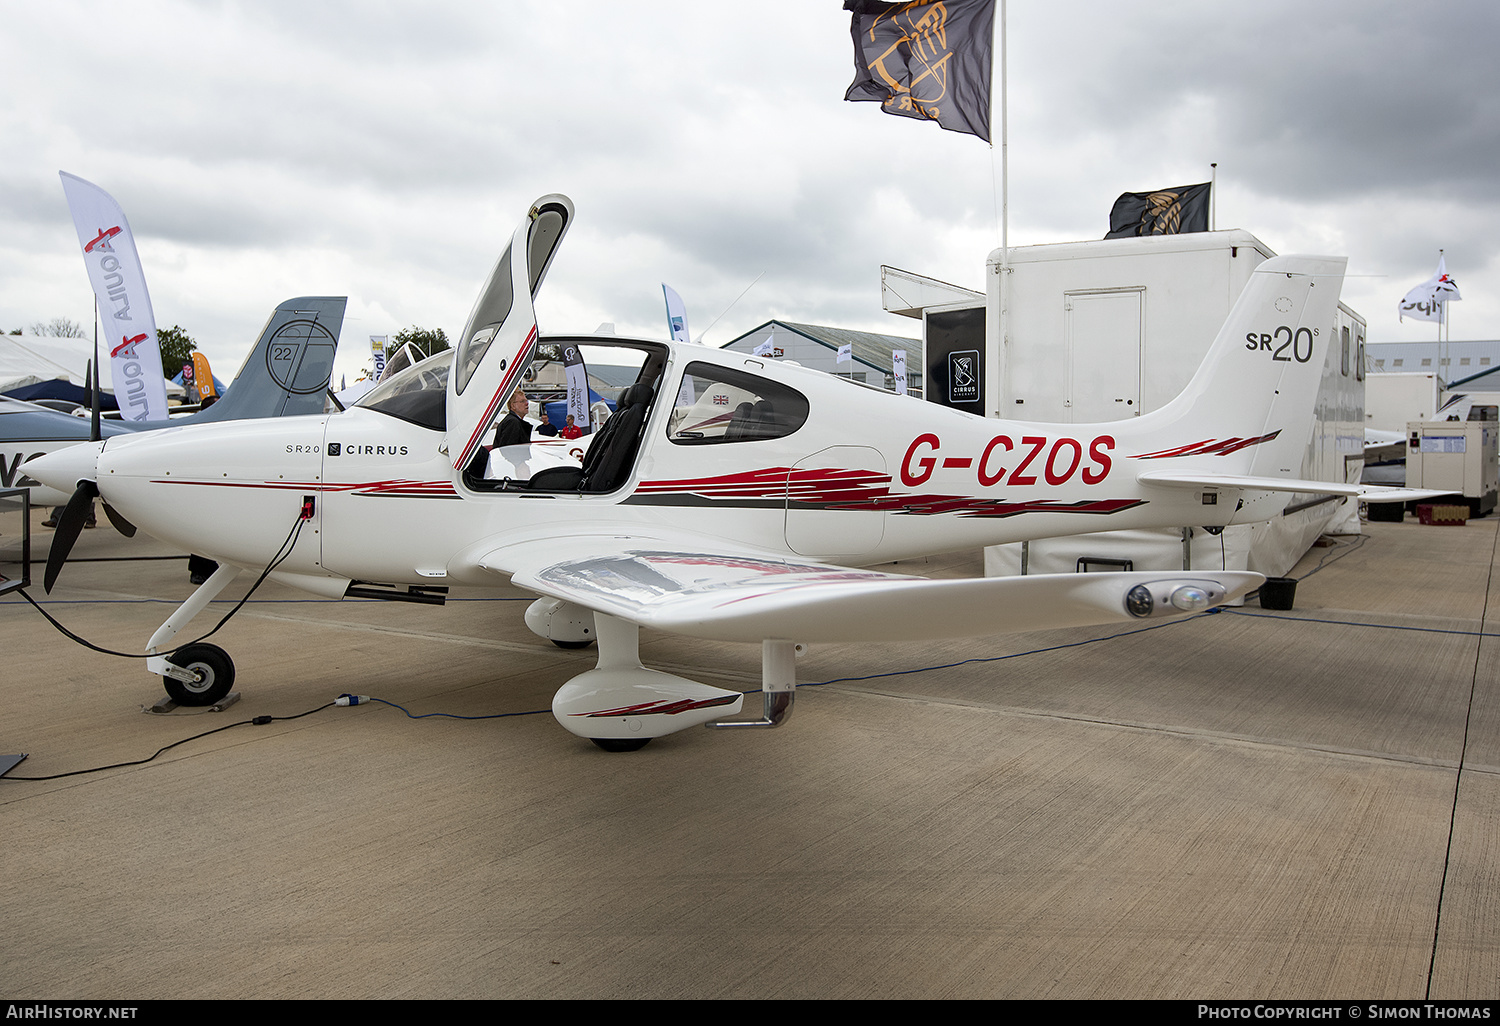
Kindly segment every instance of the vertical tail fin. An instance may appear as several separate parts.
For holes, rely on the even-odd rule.
[[[1297,478],[1313,425],[1313,414],[1330,339],[1334,336],[1337,308],[1346,261],[1343,257],[1280,256],[1258,265],[1197,372],[1182,393],[1168,405],[1142,417],[1130,443],[1140,448],[1128,454],[1142,460],[1161,461],[1161,468],[1210,470],[1214,473]]]
[[[321,413],[334,361],[346,305],[346,297],[299,297],[282,302],[268,319],[256,343],[221,400],[192,417],[175,423],[195,423]]]

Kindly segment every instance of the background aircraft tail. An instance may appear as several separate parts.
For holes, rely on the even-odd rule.
[[[1345,257],[1277,256],[1260,264],[1234,306],[1202,364],[1182,393],[1168,405],[1140,418],[1125,455],[1157,462],[1163,470],[1191,468],[1220,474],[1298,478],[1313,425],[1313,414],[1329,342],[1335,334],[1336,314],[1346,261]]]
[[[173,425],[322,413],[346,306],[346,297],[299,297],[282,302],[269,318],[256,343],[222,399],[189,418],[173,421]]]

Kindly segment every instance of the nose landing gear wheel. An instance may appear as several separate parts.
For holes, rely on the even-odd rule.
[[[172,664],[195,673],[198,679],[192,683],[177,680],[169,676],[163,678],[165,688],[170,697],[179,705],[194,706],[214,705],[230,693],[235,675],[234,665],[226,651],[212,644],[195,644],[184,647],[171,656]]]

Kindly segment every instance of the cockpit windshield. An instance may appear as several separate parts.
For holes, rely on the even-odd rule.
[[[450,348],[388,377],[354,404],[441,432],[447,428],[446,400],[448,379],[456,355]],[[664,354],[658,345],[631,341],[607,342],[593,341],[573,343],[586,370],[588,406],[605,399],[610,409],[623,388],[642,379],[654,381],[661,371]],[[547,339],[542,342],[523,379],[522,387],[541,412],[567,398],[568,383],[564,360],[565,340]],[[563,414],[558,414],[556,427],[562,427]],[[495,417],[505,414],[502,408]]]
[[[446,410],[447,382],[454,356],[453,350],[445,350],[397,373],[379,384],[358,402],[355,406],[373,410],[435,430],[446,430]]]

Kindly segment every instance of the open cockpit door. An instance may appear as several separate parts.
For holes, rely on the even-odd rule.
[[[536,346],[538,331],[533,302],[538,287],[573,216],[572,201],[561,195],[548,195],[535,202],[497,262],[479,296],[458,343],[448,383],[447,402],[448,453],[452,464],[462,472],[480,455],[485,433],[505,410],[505,406],[530,361]]]

